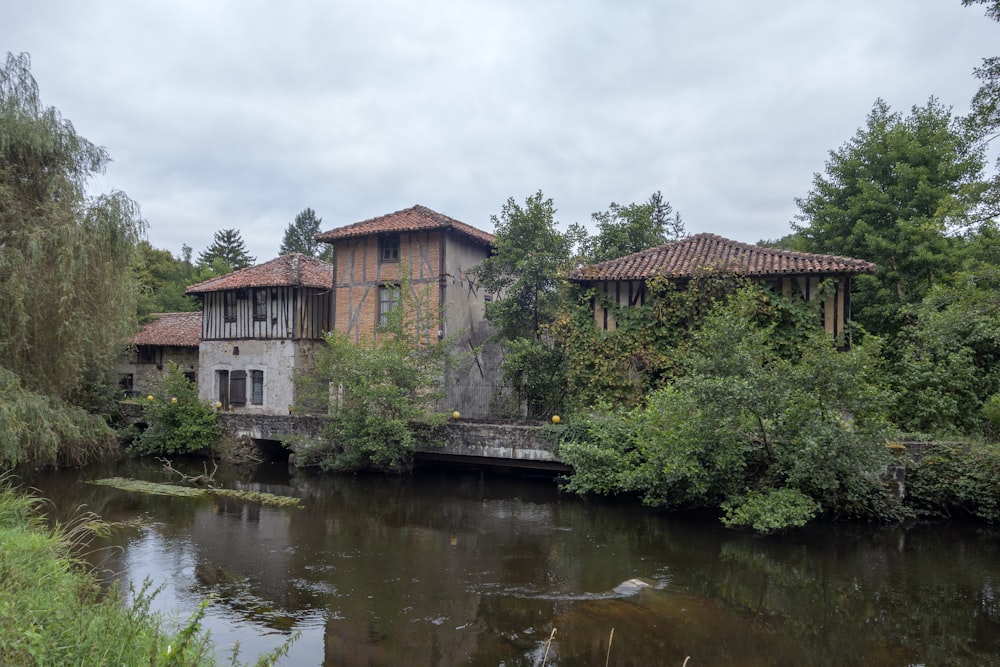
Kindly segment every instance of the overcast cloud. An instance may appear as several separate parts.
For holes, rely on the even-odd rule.
[[[693,233],[706,231],[748,242],[785,235],[815,172],[822,172],[828,153],[851,138],[879,96],[904,114],[933,95],[963,114],[978,85],[971,72],[984,57],[1000,55],[1000,25],[956,0],[770,0],[766,2],[647,0],[344,1],[172,0],[83,2],[38,0],[6,6],[0,32],[4,52],[29,52],[44,103],[58,108],[84,137],[107,148],[114,160],[96,189],[121,189],[141,205],[151,244],[179,255],[184,243],[200,253],[219,229],[237,228],[258,261],[276,257],[285,227],[306,207],[314,208],[328,229],[420,204],[489,231],[508,196],[520,202],[539,189],[554,200],[560,224],[589,223],[591,213],[663,192]]]

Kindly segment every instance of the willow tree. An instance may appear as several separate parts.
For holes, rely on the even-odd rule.
[[[144,228],[136,203],[120,192],[92,195],[87,191],[93,177],[102,172],[110,160],[107,151],[78,135],[72,124],[55,109],[42,104],[27,54],[8,54],[0,73],[0,305],[0,368],[15,374],[26,391],[76,401],[90,373],[108,369],[121,342],[133,328],[138,288],[131,269]]]

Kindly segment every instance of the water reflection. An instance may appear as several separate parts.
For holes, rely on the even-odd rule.
[[[538,665],[553,627],[558,631],[547,658],[550,665],[603,665],[609,651],[611,665],[679,665],[690,655],[694,664],[763,665],[977,665],[1000,661],[1000,609],[996,598],[998,532],[977,527],[949,525],[880,529],[864,526],[824,526],[780,538],[763,538],[726,531],[714,524],[680,519],[626,503],[562,495],[550,479],[509,478],[455,470],[424,470],[405,477],[313,476],[274,466],[220,470],[217,477],[227,486],[302,498],[305,509],[277,509],[224,498],[180,498],[142,495],[84,483],[89,479],[119,475],[165,482],[158,465],[132,461],[113,467],[35,476],[28,480],[52,500],[63,521],[81,503],[110,521],[128,521],[93,560],[123,583],[149,577],[163,587],[155,607],[187,614],[212,595],[207,621],[217,642],[224,648],[239,640],[247,657],[281,644],[294,630],[302,633],[286,662],[290,665]],[[649,584],[633,591],[613,592],[622,581],[638,577]]]

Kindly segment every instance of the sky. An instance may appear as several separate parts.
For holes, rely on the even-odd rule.
[[[696,0],[434,0],[143,0],[9,2],[0,25],[0,54],[28,52],[43,103],[56,108],[86,139],[107,149],[113,163],[91,184],[94,193],[121,190],[140,205],[151,245],[180,256],[185,244],[198,256],[219,229],[239,229],[250,254],[262,262],[276,257],[286,228],[307,206],[317,213],[324,231],[420,204],[489,232],[509,197],[520,203],[538,191],[554,201],[560,230],[616,203],[642,202],[658,190],[681,215],[688,233],[710,232],[747,243],[784,236],[828,155],[853,137],[879,97],[904,115],[933,96],[963,115],[979,84],[971,72],[986,57],[1000,55],[1000,25],[984,16],[983,6],[963,7],[960,0]]]

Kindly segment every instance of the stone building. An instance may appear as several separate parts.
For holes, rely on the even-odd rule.
[[[202,314],[198,312],[154,313],[151,321],[143,326],[138,333],[129,343],[126,355],[117,365],[116,371],[119,381],[119,389],[127,396],[144,396],[153,392],[169,361],[176,362],[191,381],[197,381]]]
[[[306,255],[289,254],[267,262],[190,286],[185,293],[199,299],[203,305],[199,362],[199,394],[202,399],[217,403],[222,410],[260,414],[287,414],[296,397],[295,372],[312,368],[315,350],[331,327],[331,287],[333,276],[331,264]]]

